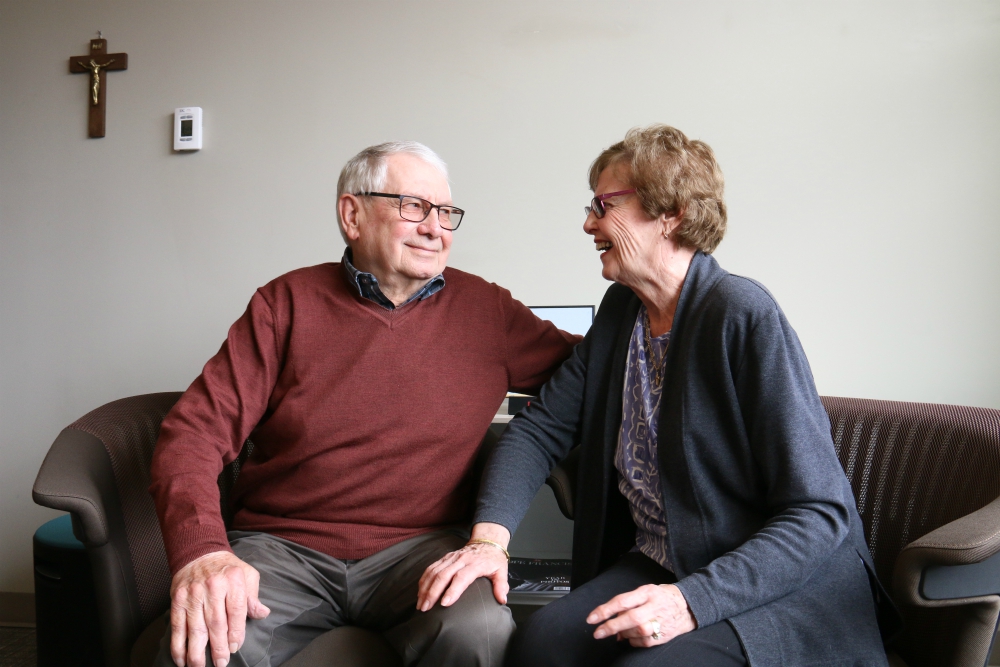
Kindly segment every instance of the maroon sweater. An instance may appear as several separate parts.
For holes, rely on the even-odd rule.
[[[203,554],[229,549],[216,480],[224,464],[234,461],[252,430],[255,450],[242,469],[233,492],[234,530],[265,531],[343,560],[363,558],[417,534],[470,521],[472,508],[470,471],[480,442],[507,389],[531,391],[543,384],[579,339],[538,318],[501,287],[455,269],[445,269],[446,287],[434,295],[391,311],[361,297],[350,286],[340,263],[304,268],[284,275],[256,291],[244,315],[231,327],[226,341],[163,421],[153,458],[151,485],[172,573]]]

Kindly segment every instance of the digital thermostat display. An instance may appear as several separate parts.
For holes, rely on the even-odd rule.
[[[175,109],[173,149],[179,151],[187,151],[200,150],[202,146],[202,109],[198,107],[187,107]]]

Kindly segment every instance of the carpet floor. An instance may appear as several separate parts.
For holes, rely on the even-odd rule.
[[[34,628],[22,628],[0,627],[0,667],[37,667],[35,632]]]

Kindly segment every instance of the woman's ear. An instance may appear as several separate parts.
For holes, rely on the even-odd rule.
[[[665,238],[669,238],[671,234],[679,228],[683,222],[684,211],[678,212],[670,212],[661,214],[659,220],[662,227],[662,232]]]

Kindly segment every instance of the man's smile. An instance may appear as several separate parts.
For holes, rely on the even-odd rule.
[[[430,248],[409,244],[404,244],[409,248],[416,251],[421,252],[434,254],[440,252],[440,248]]]

